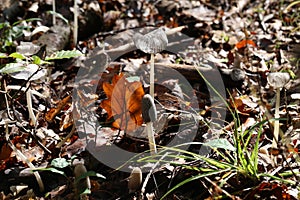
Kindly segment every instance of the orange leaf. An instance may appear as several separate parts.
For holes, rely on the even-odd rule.
[[[103,89],[108,99],[101,101],[100,107],[106,110],[108,115],[108,120],[114,119],[112,126],[119,129],[127,131],[131,131],[135,129],[142,124],[143,120],[141,114],[142,113],[141,108],[141,100],[144,95],[144,91],[141,83],[137,81],[130,82],[122,74],[118,75],[115,75],[112,80],[111,84],[107,82],[103,83]]]
[[[52,108],[47,112],[45,117],[47,121],[47,122],[51,123],[56,116],[57,115],[61,112],[62,109],[66,106],[68,102],[71,98],[71,96],[66,96],[65,98],[60,101],[59,102],[56,108]]]
[[[239,42],[236,44],[236,47],[239,49],[246,47],[248,45],[253,45],[251,46],[256,47],[256,45],[254,41],[252,40],[243,40]]]

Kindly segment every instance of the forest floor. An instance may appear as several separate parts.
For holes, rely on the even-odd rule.
[[[300,48],[300,1],[273,1],[243,0],[239,1],[171,0],[116,0],[112,1],[96,0],[78,1],[76,5],[70,0],[55,1],[45,0],[35,1],[3,0],[0,9],[0,137],[0,199],[209,199],[282,199],[291,200],[300,198],[300,159],[298,151],[300,147],[300,72],[299,68]],[[154,61],[154,102],[143,103],[147,94],[151,92],[149,75]],[[149,151],[148,130],[153,130],[157,153]],[[153,111],[158,117],[147,116],[147,109]]]

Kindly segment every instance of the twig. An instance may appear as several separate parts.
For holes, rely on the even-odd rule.
[[[207,177],[203,177],[215,187],[219,190],[223,192],[221,193],[223,193],[230,198],[234,200],[236,198],[230,194],[226,191],[218,186],[217,184],[212,181]]]
[[[7,88],[7,90],[18,90],[20,91],[25,92],[29,89],[21,86],[15,85],[8,85]],[[34,90],[31,90],[31,94],[33,94],[37,96],[42,98],[46,98],[45,95],[42,94]]]
[[[70,132],[63,140],[56,145],[56,148],[61,148],[62,146],[67,140],[68,139],[73,135],[76,129],[75,123],[74,123]]]
[[[28,159],[21,151],[17,149],[9,138],[9,134],[8,125],[6,122],[6,134],[5,136],[11,149],[19,156],[21,160],[27,164],[33,172],[33,173],[36,178],[37,182],[39,186],[40,191],[43,192],[44,190],[44,185],[40,175],[39,172],[35,171],[37,169]]]
[[[5,89],[4,94],[6,106],[7,114],[9,118],[9,119],[13,121],[14,120],[12,116],[10,115],[10,111],[7,95],[8,95],[7,92],[6,81],[5,80],[3,81],[4,91]]]
[[[36,124],[36,118],[33,111],[32,104],[31,91],[32,90],[28,89],[26,93],[26,96],[27,106],[29,114],[29,118],[31,121],[34,127]],[[27,86],[29,88],[29,84],[30,84],[28,81]]]

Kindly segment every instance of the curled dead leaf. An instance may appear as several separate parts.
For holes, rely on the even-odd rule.
[[[103,89],[106,95],[107,95],[107,99],[103,100],[100,105],[101,108],[105,109],[108,115],[108,120],[114,120],[112,127],[127,131],[131,131],[136,129],[137,127],[141,125],[143,121],[142,117],[142,113],[141,102],[144,95],[144,91],[141,83],[137,81],[129,82],[123,74],[115,75],[112,80],[111,84],[107,82],[103,83]]]
[[[253,40],[243,40],[241,41],[236,44],[236,48],[239,49],[246,47],[248,45],[253,45],[251,46],[256,47],[257,46]]]
[[[67,104],[71,98],[71,96],[66,96],[65,98],[60,101],[56,107],[57,108],[51,108],[46,114],[45,118],[47,121],[47,122],[51,123],[56,115],[60,113],[61,111]]]

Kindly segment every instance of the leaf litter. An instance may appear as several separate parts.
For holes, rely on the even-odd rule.
[[[137,77],[135,73],[142,65],[149,65],[147,55],[139,51],[134,51],[119,58],[114,58],[113,51],[119,47],[130,43],[132,34],[125,33],[130,26],[143,27],[150,22],[158,27],[165,26],[170,29],[182,26],[181,32],[196,40],[178,56],[168,52],[161,52],[158,56],[169,63],[190,65],[203,62],[206,58],[214,62],[220,70],[231,72],[241,71],[243,75],[242,81],[235,81],[234,75],[222,76],[227,89],[227,101],[232,109],[236,109],[240,124],[230,123],[236,119],[229,113],[220,139],[214,139],[215,128],[201,124],[198,130],[187,128],[186,132],[199,131],[195,142],[205,142],[219,151],[210,153],[206,156],[223,162],[227,160],[223,155],[233,156],[237,144],[233,138],[235,133],[246,139],[240,148],[245,148],[245,155],[252,152],[257,142],[259,147],[257,171],[261,173],[283,178],[284,180],[261,177],[259,181],[250,179],[246,176],[223,172],[216,176],[187,183],[170,194],[169,198],[212,199],[230,193],[231,198],[242,199],[260,198],[295,199],[299,197],[298,190],[294,183],[299,179],[299,91],[299,7],[296,3],[264,1],[215,2],[183,1],[172,1],[164,0],[153,5],[146,1],[128,3],[127,1],[98,1],[99,7],[84,1],[78,4],[89,12],[95,11],[92,15],[105,24],[87,33],[81,35],[77,48],[84,53],[91,52],[106,36],[117,35],[115,42],[107,52],[115,61],[105,73],[93,73],[95,80],[102,75],[103,79],[98,83],[93,82],[89,77],[82,81],[87,88],[97,84],[97,93],[77,93],[86,109],[97,110],[97,119],[103,123],[102,130],[105,134],[97,139],[100,146],[108,145],[114,142],[113,137],[120,131],[129,132],[143,125],[139,102],[148,89],[146,75],[130,81],[119,73]],[[59,36],[60,32],[53,28],[54,32],[50,32],[49,14],[43,12],[46,5],[52,5],[50,1],[41,1],[34,11],[27,10],[33,2],[19,7],[26,13],[32,12],[41,17],[41,23],[26,22],[31,26],[31,38],[24,35],[24,41],[32,43],[26,44],[19,40],[13,42],[22,44],[16,51],[27,53],[27,49],[37,54],[34,44],[55,40],[54,46],[58,43],[54,38],[63,40],[54,51],[58,53],[45,57],[54,64],[49,66],[56,75],[44,82],[37,81],[45,74],[37,74],[30,82],[30,89],[41,94],[32,96],[32,109],[37,121],[33,127],[28,114],[24,83],[34,73],[30,65],[14,66],[21,74],[6,76],[1,65],[1,90],[0,97],[1,118],[0,128],[3,134],[8,126],[11,142],[37,167],[50,166],[52,161],[61,157],[67,160],[65,168],[60,169],[73,179],[72,166],[66,166],[73,156],[84,158],[86,167],[107,176],[109,180],[96,179],[92,180],[90,199],[131,199],[139,194],[130,194],[125,180],[129,174],[112,170],[95,160],[85,149],[85,142],[72,127],[74,126],[71,113],[76,117],[83,117],[83,113],[76,113],[77,105],[70,102],[70,94],[74,86],[73,81],[77,71],[83,65],[76,59],[70,62],[70,56],[63,51],[59,54],[58,50],[69,50],[65,39],[69,34],[68,26],[62,28],[67,34]],[[71,185],[65,178],[43,171],[39,172],[46,185],[47,194],[39,193],[35,178],[30,174],[22,178],[20,171],[28,168],[27,164],[16,156],[2,135],[0,142],[1,150],[1,180],[10,180],[0,185],[2,199],[28,199],[57,198],[74,199]],[[158,144],[165,145],[178,133],[177,126],[184,115],[179,111],[182,105],[188,106],[194,103],[181,91],[177,89],[178,80],[166,80],[165,85],[173,84],[172,90],[157,86],[157,99],[161,104],[161,111],[164,118],[156,139]],[[156,169],[146,188],[147,193],[157,199],[178,183],[198,174],[198,170],[210,170],[212,166],[201,160],[190,161],[190,157],[179,158],[181,165]],[[190,80],[198,99],[199,112],[208,125],[217,102],[211,102],[207,95],[208,91],[200,76],[193,77],[195,72],[185,77]],[[280,128],[282,132],[277,148],[272,148],[275,95],[270,79],[270,73],[285,73],[280,93]],[[122,134],[117,144],[130,151],[141,152],[148,149],[145,141]],[[67,19],[72,20],[71,13],[63,8],[73,5],[69,2],[65,5],[57,1],[58,11]],[[1,64],[6,64],[21,58],[5,56],[11,52],[0,58]],[[196,153],[199,149],[198,145],[192,145],[189,151]],[[62,60],[53,60],[58,54]],[[87,27],[82,19],[80,26]],[[10,16],[8,7],[5,15]],[[38,42],[34,41],[45,34]],[[114,86],[118,92],[114,95]],[[19,189],[13,191],[12,186]],[[24,66],[30,67],[24,71]],[[21,182],[26,186],[21,188]],[[200,188],[196,191],[190,188]],[[56,147],[61,142],[61,147]],[[77,51],[73,54],[79,55]]]

